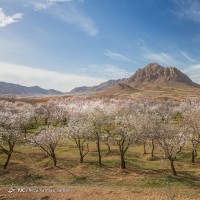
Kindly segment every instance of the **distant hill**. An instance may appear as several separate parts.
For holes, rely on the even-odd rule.
[[[99,93],[102,95],[113,95],[128,94],[140,92],[140,90],[136,89],[125,83],[121,82],[122,83],[117,83],[110,87],[105,89]]]
[[[89,87],[87,86],[77,87],[70,91],[70,93],[93,93],[100,92],[118,83],[125,81],[127,79],[123,78],[125,79],[111,80],[109,80],[100,84],[96,86]]]
[[[0,95],[61,95],[62,93],[62,92],[52,89],[47,90],[39,87],[39,86],[28,87],[16,84],[3,82],[0,82]]]
[[[126,94],[134,93],[151,89],[152,90],[162,90],[162,89],[166,90],[167,88],[175,90],[176,89],[186,90],[196,88],[200,88],[199,84],[195,83],[186,75],[176,68],[174,67],[163,67],[156,63],[150,63],[145,67],[141,69],[138,69],[135,74],[134,74],[129,78],[120,79],[116,80],[110,80],[100,84],[96,86],[90,87],[85,86],[76,88],[71,91],[70,93],[75,94],[85,94],[96,93],[104,95],[105,94],[123,94],[128,93]]]

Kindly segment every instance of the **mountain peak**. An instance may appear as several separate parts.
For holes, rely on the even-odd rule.
[[[70,92],[73,93],[96,93],[107,94],[132,93],[139,92],[147,89],[160,90],[168,88],[179,89],[188,88],[192,87],[193,90],[194,88],[195,87],[200,88],[199,84],[193,82],[190,78],[175,67],[164,67],[160,65],[157,63],[150,63],[148,65],[141,69],[141,68],[136,71],[135,74],[128,78],[116,80],[110,80],[93,87],[82,87],[76,88]]]
[[[150,63],[145,67],[143,68],[146,68],[154,70],[161,68],[164,68],[157,63]]]
[[[135,74],[129,78],[128,82],[131,83],[152,83],[154,82],[159,83],[176,82],[183,83],[194,86],[194,84],[190,78],[175,67],[163,67],[156,63],[151,63],[142,69],[137,70]]]

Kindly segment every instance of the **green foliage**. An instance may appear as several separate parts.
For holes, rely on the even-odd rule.
[[[173,120],[177,122],[182,121],[183,117],[182,117],[181,113],[178,112],[174,117]]]
[[[146,160],[153,161],[157,161],[161,159],[158,157],[150,157]]]

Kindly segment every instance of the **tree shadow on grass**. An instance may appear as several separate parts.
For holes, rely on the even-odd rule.
[[[188,187],[192,187],[194,189],[200,189],[200,177],[199,177],[195,175],[190,172],[182,171],[181,173],[180,171],[177,177],[171,176],[167,176],[166,178],[169,182],[174,183],[179,183],[183,185]]]

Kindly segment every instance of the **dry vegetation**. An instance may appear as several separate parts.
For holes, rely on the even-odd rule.
[[[58,161],[58,167],[52,167],[52,162],[50,158],[45,158],[43,153],[37,148],[33,146],[18,145],[12,158],[9,168],[6,170],[0,169],[0,173],[1,177],[0,182],[1,188],[0,199],[56,199],[145,199],[174,199],[189,199],[200,199],[200,157],[197,156],[196,163],[191,164],[190,147],[186,148],[178,157],[176,165],[179,175],[178,177],[171,176],[170,166],[168,161],[163,159],[162,153],[157,147],[155,158],[151,158],[150,152],[151,146],[147,144],[147,150],[149,154],[142,155],[142,146],[131,147],[127,153],[126,157],[127,161],[127,170],[121,170],[117,146],[111,145],[111,153],[107,155],[107,148],[103,144],[103,166],[98,166],[96,147],[94,143],[90,143],[90,152],[85,158],[85,162],[79,165],[79,157],[77,149],[74,143],[70,142],[60,144],[57,149]],[[10,195],[6,190],[11,186],[15,187],[48,188],[63,188],[71,191],[68,192],[54,193],[20,193],[14,192]],[[0,164],[3,165],[3,155],[1,154]]]

